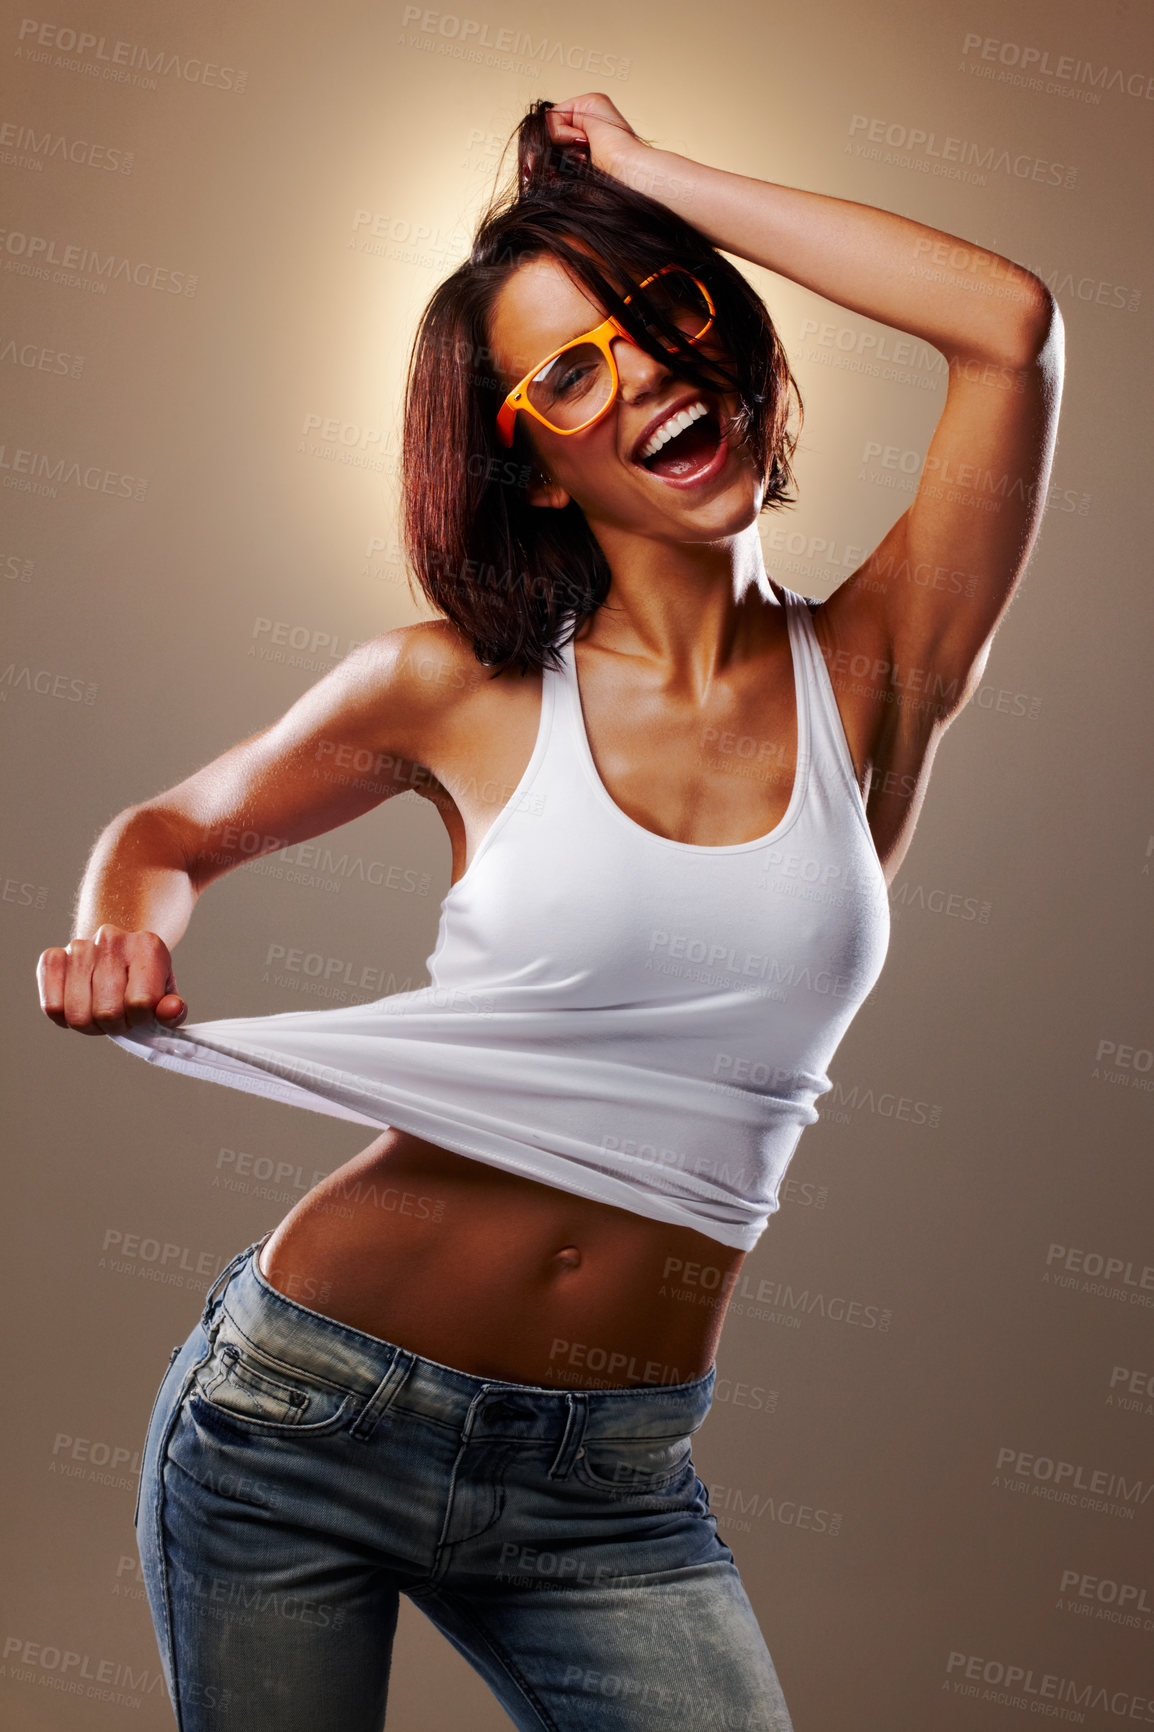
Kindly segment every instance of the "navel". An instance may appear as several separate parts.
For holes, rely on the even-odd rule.
[[[560,1250],[554,1255],[553,1262],[567,1269],[574,1269],[580,1266],[581,1260],[581,1253],[577,1247],[570,1245]]]

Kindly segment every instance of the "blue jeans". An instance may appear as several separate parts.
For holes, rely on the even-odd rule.
[[[263,1239],[233,1260],[210,1288],[202,1319],[172,1358],[156,1399],[147,1435],[135,1519],[148,1595],[166,1677],[180,1732],[382,1732],[399,1593],[406,1593],[486,1681],[517,1727],[535,1731],[790,1732],[790,1720],[769,1653],[690,1456],[691,1440],[710,1407],[715,1371],[682,1385],[564,1390],[484,1379],[449,1368],[309,1310],[273,1289],[256,1266]]]

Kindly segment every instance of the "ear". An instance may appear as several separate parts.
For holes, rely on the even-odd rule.
[[[534,463],[527,491],[528,502],[533,506],[558,509],[564,508],[571,501],[571,495],[559,484],[554,481]]]

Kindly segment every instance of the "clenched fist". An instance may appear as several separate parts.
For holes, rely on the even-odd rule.
[[[67,946],[47,948],[38,959],[37,977],[41,1006],[45,1014],[59,1026],[89,1035],[121,1034],[154,1018],[169,1027],[177,1027],[187,1015],[187,1007],[176,991],[170,951],[162,939],[151,931],[129,931],[105,922],[90,939],[74,938]]]

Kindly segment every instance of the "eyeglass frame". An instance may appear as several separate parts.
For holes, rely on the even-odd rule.
[[[614,315],[609,315],[599,325],[561,345],[535,365],[507,394],[497,413],[496,422],[498,437],[505,446],[512,446],[516,413],[523,412],[529,414],[558,436],[569,436],[586,431],[606,414],[616,400],[620,386],[619,374],[612,348],[614,338],[621,337],[641,347]],[[574,428],[558,428],[527,400],[517,401],[537,375],[568,349],[591,342],[606,356],[612,380],[612,389],[604,405],[586,421]],[[682,266],[670,263],[651,274],[638,286],[641,291],[663,274],[676,270],[690,277],[702,294],[709,308],[709,319],[699,332],[687,340],[692,343],[699,342],[711,328],[716,318],[716,308],[706,286]],[[633,298],[633,292],[623,299],[627,305]]]

